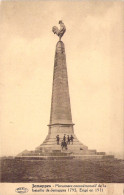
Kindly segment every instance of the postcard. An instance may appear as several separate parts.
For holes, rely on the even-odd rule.
[[[124,94],[123,90],[124,68],[124,47],[123,34],[124,30],[123,19],[124,12],[123,5],[123,1],[81,0],[63,1],[25,0],[8,0],[0,2],[0,60],[1,64],[0,73],[0,103],[1,107],[0,134],[0,159],[1,163],[0,176],[0,195],[12,195],[16,194],[39,195],[43,194],[64,195],[68,194],[101,195],[123,195],[124,172],[123,144],[123,123],[124,113],[123,104]]]

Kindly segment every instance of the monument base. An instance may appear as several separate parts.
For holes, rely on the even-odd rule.
[[[95,150],[89,150],[87,146],[83,145],[77,138],[74,133],[72,135],[74,138],[73,142],[68,143],[67,148],[68,149],[64,148],[62,150],[61,143],[61,142],[63,138],[63,134],[59,134],[60,140],[58,144],[57,145],[56,136],[53,134],[48,134],[44,142],[33,151],[28,151],[26,150],[16,156],[17,159],[28,160],[50,160],[63,160],[78,159],[85,160],[94,159],[99,160],[112,159],[115,157],[112,155],[106,155],[105,152],[98,152]]]

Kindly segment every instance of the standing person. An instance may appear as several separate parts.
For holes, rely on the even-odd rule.
[[[62,139],[61,145],[62,151],[64,146],[64,141]]]
[[[66,141],[66,135],[65,133],[63,138],[64,144]]]
[[[59,135],[56,136],[57,144],[58,146],[59,144],[59,139],[60,141]]]
[[[70,144],[70,138],[68,134],[67,140],[67,144]]]
[[[70,138],[70,139],[73,145],[73,140],[74,138],[72,134]]]
[[[62,151],[64,147],[66,151],[68,149],[67,146],[67,142],[63,140],[62,139],[61,145]]]
[[[65,142],[65,146],[64,144],[65,148],[65,150],[69,149],[67,147],[67,142]]]

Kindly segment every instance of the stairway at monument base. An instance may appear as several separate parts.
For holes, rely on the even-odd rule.
[[[67,151],[64,147],[62,150],[61,143],[61,142],[63,134],[59,134],[60,136],[60,142],[58,145],[55,136],[48,134],[48,135],[43,143],[33,151],[25,151],[15,157],[18,159],[37,160],[41,160],[46,159],[55,160],[74,159],[88,160],[89,159],[99,160],[112,159],[115,157],[111,155],[106,155],[105,152],[98,152],[95,150],[89,150],[88,147],[79,142],[75,135],[76,134],[72,134],[74,138],[73,144],[71,143],[67,145]]]
[[[75,135],[76,134],[72,134],[74,138],[73,144],[71,143],[67,145],[67,151],[64,147],[62,150],[61,146],[61,142],[63,134],[59,134],[60,136],[60,142],[57,146],[57,144],[55,136],[48,134],[48,135],[44,142],[38,147],[33,151],[25,151],[18,155],[16,158],[26,159],[31,160],[36,159],[34,160],[51,159],[63,160],[66,159],[80,159],[84,160],[93,159],[99,160],[112,159],[115,157],[111,155],[106,155],[105,152],[98,152],[95,150],[89,150],[88,147],[79,142]]]
[[[54,140],[49,140],[48,138],[48,141],[42,144],[33,151],[25,151],[15,157],[18,159],[36,160],[45,160],[43,159],[56,160],[72,159],[89,160],[93,159],[96,160],[110,160],[114,159],[114,156],[112,155],[106,155],[105,152],[98,152],[95,150],[89,150],[88,147],[87,147],[82,144],[77,140],[72,144],[68,145],[68,149],[67,150],[65,149],[62,150],[61,145],[58,145],[57,146],[55,138]],[[52,144],[49,143],[53,142],[52,143]]]
[[[115,159],[113,155],[77,155],[79,154],[75,155],[71,154],[61,153],[61,155],[58,154],[58,157],[56,153],[46,153],[44,156],[43,154],[39,156],[37,154],[37,156],[34,154],[32,154],[28,155],[30,154],[20,156],[16,156],[15,159],[24,160],[73,160],[71,159],[76,160],[76,159],[79,160],[103,160],[101,161],[111,160]]]

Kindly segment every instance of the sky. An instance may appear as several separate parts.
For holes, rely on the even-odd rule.
[[[124,63],[123,52],[124,44],[123,35],[124,26],[123,21],[124,11],[122,1],[37,1],[24,1],[2,1],[0,5],[0,70],[0,100],[1,104],[0,119],[0,126],[1,144],[0,155],[16,155],[26,149],[33,150],[43,142],[48,133],[48,127],[50,116],[50,110],[52,89],[53,69],[54,63],[55,47],[58,40],[58,37],[52,33],[52,26],[59,26],[58,21],[62,19],[66,26],[67,30],[62,39],[65,45],[68,74],[70,97],[73,123],[75,123],[74,130],[77,137],[80,141],[90,149],[95,149],[100,152],[105,152],[108,154],[113,154],[119,158],[123,158],[123,119],[124,115],[123,104],[124,93],[123,92],[123,76],[124,71],[123,67]]]

